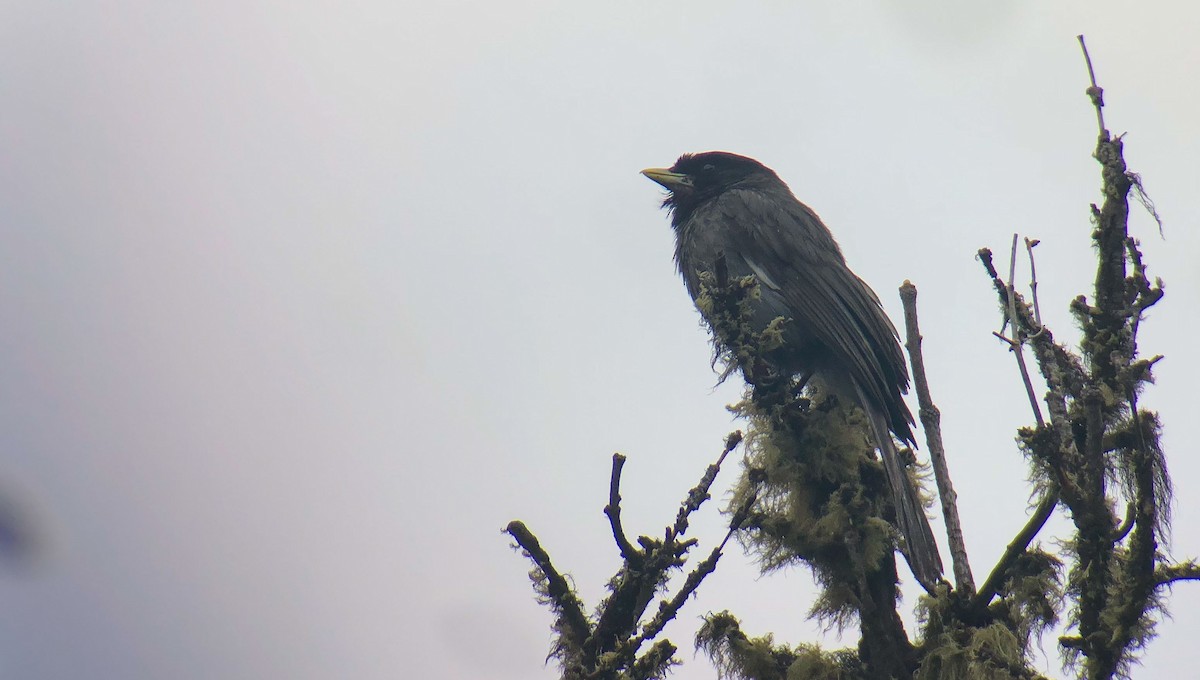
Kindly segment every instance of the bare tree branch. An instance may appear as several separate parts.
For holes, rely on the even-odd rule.
[[[919,405],[919,415],[926,438],[946,528],[957,590],[969,596],[974,593],[974,582],[969,563],[964,536],[957,506],[957,495],[952,483],[945,454],[940,426],[941,412],[932,400],[924,363],[917,311],[917,287],[906,280],[899,290],[905,313],[906,347],[912,367],[914,383]]]
[[[1077,38],[1083,52],[1086,62],[1091,84],[1087,92],[1093,103],[1096,112],[1100,133],[1102,137],[1108,137],[1108,132],[1104,121],[1102,109],[1104,105],[1103,98],[1103,89],[1098,87],[1091,59],[1086,46],[1084,37],[1081,33]]]
[[[614,453],[610,478],[609,502],[604,509],[604,513],[609,519],[614,539],[624,560],[636,565],[641,564],[641,556],[639,552],[629,541],[622,526],[620,505],[621,497],[619,492],[621,473],[626,457],[619,453]]]
[[[1034,319],[1037,329],[1034,334],[1034,336],[1041,333],[1043,329],[1042,325],[1038,295],[1038,283],[1036,271],[1036,264],[1033,249],[1041,242],[1037,239],[1032,239],[1027,236],[1024,240],[1029,261],[1031,279],[1030,282],[1030,297],[1032,302],[1034,314]]]

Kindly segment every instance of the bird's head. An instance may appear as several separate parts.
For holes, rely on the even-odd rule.
[[[674,213],[677,219],[684,217],[700,204],[732,188],[745,185],[781,183],[777,175],[771,170],[754,159],[726,152],[713,152],[682,155],[671,168],[650,168],[642,170],[642,174],[666,188],[670,192],[662,204]]]

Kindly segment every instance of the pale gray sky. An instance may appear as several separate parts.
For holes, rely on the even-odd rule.
[[[1165,242],[1141,211],[1132,219],[1154,273],[1166,279],[1168,295],[1143,328],[1144,351],[1168,355],[1144,403],[1161,410],[1178,493],[1174,554],[1200,554],[1200,464],[1186,430],[1196,411],[1197,187],[1200,10],[1190,3],[994,3],[849,1],[842,3],[242,2],[10,3],[0,10],[0,489],[37,516],[46,544],[32,567],[0,575],[0,674],[22,678],[546,678],[549,614],[532,600],[524,562],[499,531],[513,517],[525,520],[593,604],[618,561],[602,514],[611,452],[626,452],[626,526],[656,534],[734,427],[723,406],[737,397],[735,380],[714,391],[707,339],[672,267],[671,237],[657,187],[637,173],[688,151],[722,149],[754,156],[776,170],[834,229],[851,263],[899,318],[894,289],[907,277],[919,286],[926,351],[976,573],[982,577],[1026,518],[1025,468],[1012,437],[1031,417],[1010,357],[989,334],[999,326],[993,294],[973,254],[982,245],[1004,249],[1014,229],[1038,238],[1042,308],[1061,339],[1074,336],[1065,304],[1091,281],[1088,203],[1099,199],[1094,127],[1076,33],[1087,33],[1115,132],[1128,131],[1127,154],[1167,218]],[[668,631],[686,662],[673,677],[690,680],[715,676],[689,646],[699,615],[729,607],[752,635],[774,631],[781,642],[813,641],[810,579],[802,569],[762,578],[736,547]],[[1138,677],[1178,677],[1200,666],[1200,586],[1183,585]],[[714,504],[696,527],[705,549],[721,534]],[[1059,673],[1053,635],[1046,672]]]

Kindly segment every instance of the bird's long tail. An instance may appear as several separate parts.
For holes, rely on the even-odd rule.
[[[860,391],[860,401],[870,421],[876,443],[880,451],[886,478],[892,493],[896,514],[896,524],[904,544],[901,549],[914,575],[927,591],[931,591],[941,578],[943,567],[937,545],[923,504],[912,480],[905,471],[884,415],[876,409],[869,406]]]

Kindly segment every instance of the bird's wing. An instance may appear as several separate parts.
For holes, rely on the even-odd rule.
[[[769,287],[784,298],[794,321],[833,352],[871,399],[884,406],[901,436],[909,431],[903,424],[913,421],[906,407],[892,403],[899,399],[895,389],[907,390],[908,372],[897,341],[897,334],[873,291],[845,265],[844,259],[833,237],[814,212],[788,194],[780,196],[752,190],[730,190],[717,199],[728,223],[738,225],[739,252],[763,285]]]

